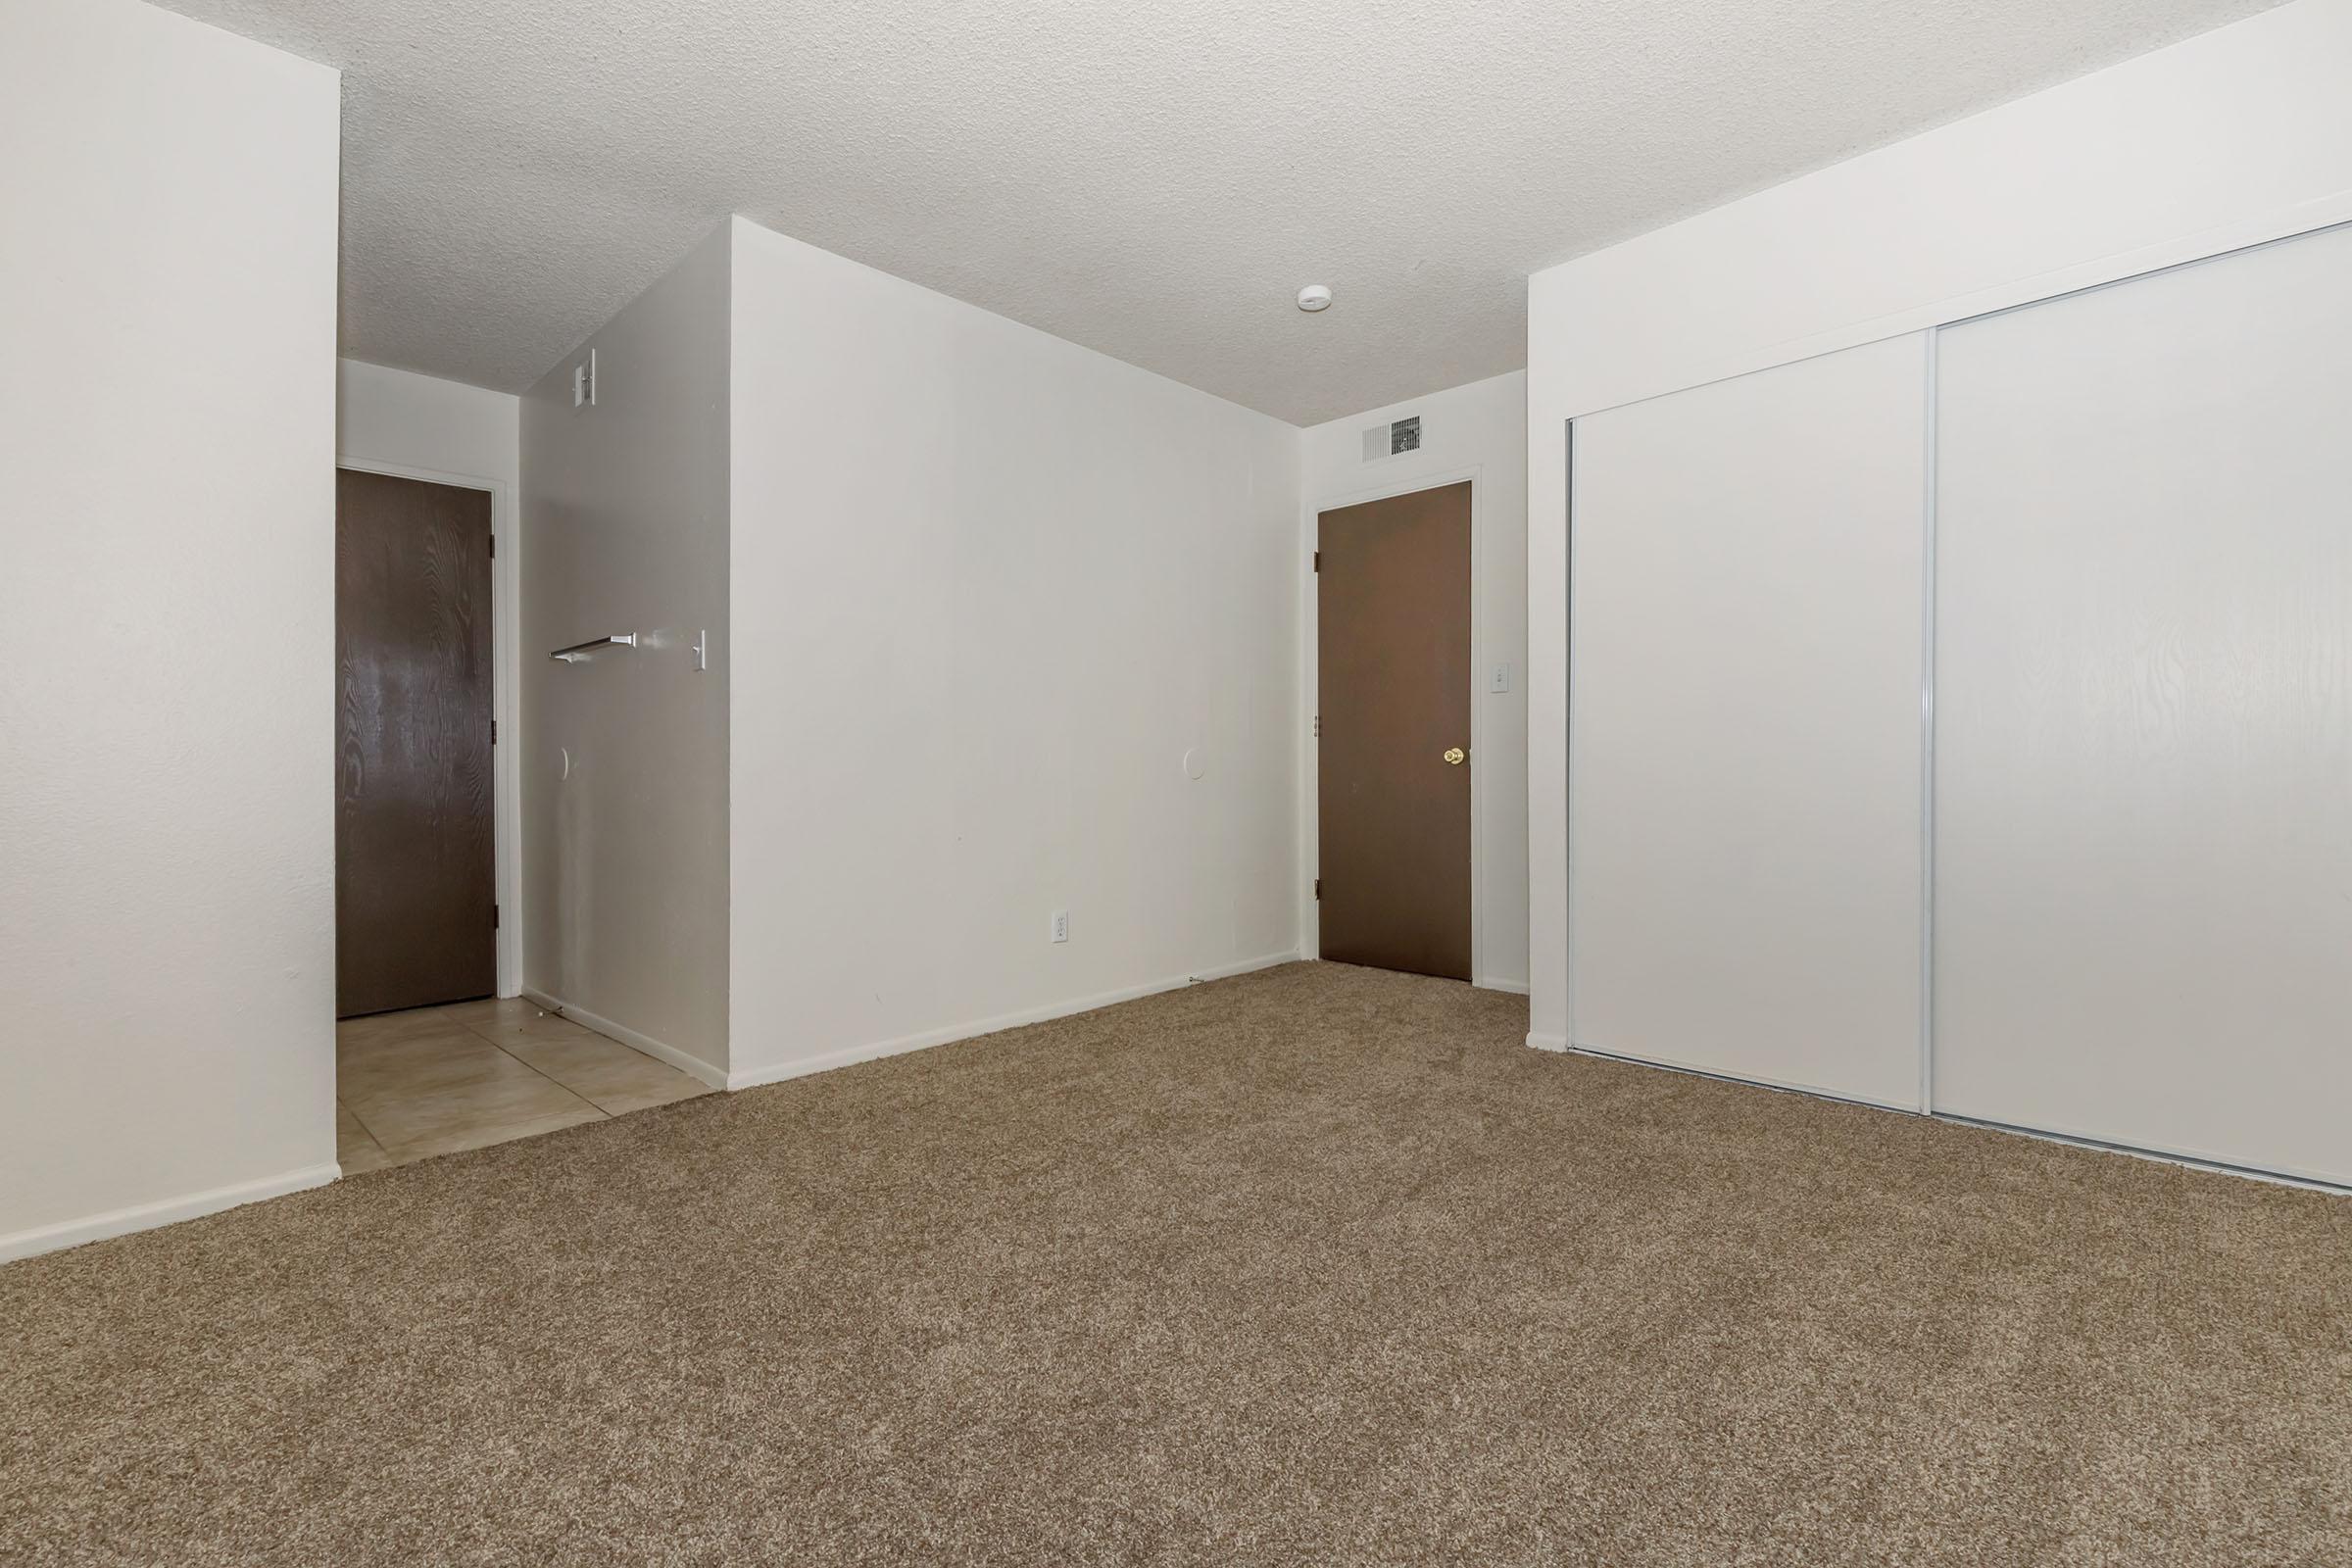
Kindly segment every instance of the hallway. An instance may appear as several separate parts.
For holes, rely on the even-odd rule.
[[[337,1158],[345,1176],[550,1132],[709,1093],[709,1086],[676,1068],[518,998],[489,999],[350,1019],[337,1024]]]

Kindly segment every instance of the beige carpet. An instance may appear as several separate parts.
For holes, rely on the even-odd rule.
[[[226,1215],[0,1268],[0,1559],[12,1564],[1161,1563],[2235,1565],[2352,1563],[2352,1200],[1522,1047],[1524,1004],[1439,981],[1300,964],[984,1040],[358,1178]]]

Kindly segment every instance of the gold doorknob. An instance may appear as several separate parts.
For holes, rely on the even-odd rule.
[[[1450,765],[1460,765],[1466,759],[1466,753],[1460,747],[1454,747],[1446,750],[1443,755],[1443,760]]]

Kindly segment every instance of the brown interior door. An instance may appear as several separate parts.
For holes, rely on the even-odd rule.
[[[1320,953],[1323,958],[1467,980],[1471,977],[1471,484],[1465,482],[1321,513],[1318,538],[1319,893]]]
[[[491,502],[488,492],[339,469],[337,491],[337,1015],[348,1016],[491,995],[496,987],[492,734]]]

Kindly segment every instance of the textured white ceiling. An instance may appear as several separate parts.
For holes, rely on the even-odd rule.
[[[730,212],[1287,419],[1311,423],[1522,366],[1526,273],[1857,152],[2259,10],[2268,0],[167,0],[174,9],[345,70],[343,330],[348,354],[502,389],[527,386]],[[1339,303],[1311,318],[1291,303],[1309,280],[1332,284]]]

